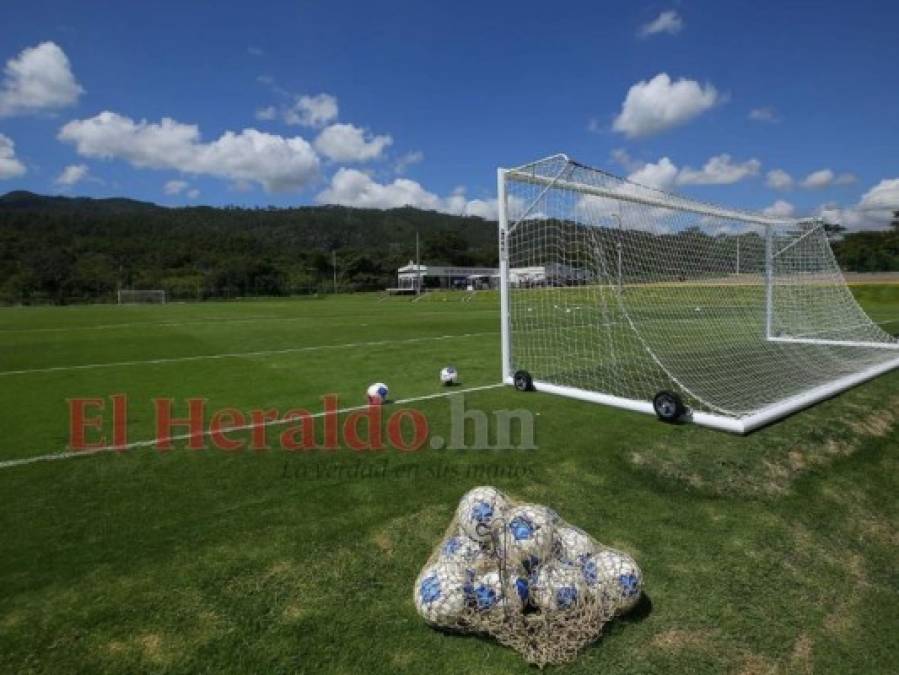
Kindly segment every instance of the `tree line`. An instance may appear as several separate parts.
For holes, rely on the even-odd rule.
[[[334,260],[337,292],[380,290],[396,284],[396,269],[414,258],[416,233],[420,236],[423,263],[459,266],[497,266],[496,224],[482,219],[407,208],[384,210],[325,206],[290,208],[187,207],[169,208],[135,200],[49,197],[19,191],[0,196],[0,303],[12,304],[114,301],[118,288],[163,289],[173,300],[334,292]],[[831,227],[834,251],[843,270],[856,272],[899,271],[899,210],[889,230],[841,233],[839,227]],[[698,232],[677,238],[709,236]]]

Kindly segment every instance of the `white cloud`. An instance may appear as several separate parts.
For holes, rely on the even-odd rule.
[[[337,119],[339,110],[336,97],[326,93],[322,93],[314,96],[303,95],[298,97],[292,106],[284,110],[284,121],[290,125],[298,125],[319,128]]]
[[[497,212],[496,200],[467,199],[462,188],[458,188],[450,195],[443,198],[427,190],[419,183],[410,179],[400,178],[385,184],[379,183],[366,173],[355,169],[341,168],[333,175],[329,187],[316,196],[316,202],[328,204],[336,204],[360,208],[370,208],[387,209],[407,206],[456,214],[479,216],[486,219],[495,219]]]
[[[163,190],[166,195],[178,195],[190,186],[187,181],[179,180],[169,180],[164,185]]]
[[[200,191],[195,188],[191,188],[193,189],[189,189],[186,193],[186,196],[190,199],[197,199],[200,195]]]
[[[766,183],[768,187],[778,190],[789,190],[793,188],[794,184],[794,180],[790,174],[780,169],[775,169],[767,173]]]
[[[381,135],[373,136],[363,129],[350,124],[338,123],[325,128],[314,141],[315,149],[323,155],[334,161],[345,162],[363,162],[379,158],[384,150],[393,142],[392,137],[388,135]]]
[[[768,106],[754,109],[750,111],[748,117],[750,120],[764,122],[775,123],[781,121],[776,111],[773,107]]]
[[[820,216],[829,221],[837,223],[852,229],[884,229],[889,226],[895,211],[899,210],[899,178],[883,179],[876,185],[865,193],[856,205],[844,208],[834,204],[826,204],[820,207],[818,212]]]
[[[255,113],[255,119],[265,121],[270,121],[276,119],[278,115],[277,109],[273,106],[268,106],[261,108],[257,109]]]
[[[295,190],[304,187],[318,176],[319,159],[308,142],[300,137],[287,138],[247,128],[238,133],[228,131],[216,140],[208,143],[202,142],[198,126],[164,118],[158,123],[138,122],[113,112],[105,111],[92,118],[71,121],[60,129],[58,137],[61,141],[73,143],[78,153],[87,157],[122,159],[139,168],[172,169],[189,174],[214,176],[235,181],[258,183],[269,191]]]
[[[36,46],[24,49],[18,56],[7,61],[4,71],[4,76],[0,91],[0,117],[55,110],[75,104],[84,90],[77,82],[71,70],[69,60],[61,48],[53,42],[43,42]]]
[[[394,163],[394,173],[400,175],[404,173],[409,166],[419,163],[424,160],[424,153],[420,151],[412,151],[406,153],[398,158]]]
[[[628,180],[643,186],[666,190],[672,188],[677,181],[679,169],[668,157],[662,157],[657,163],[646,163],[639,169],[633,172],[628,176]]]
[[[61,186],[70,187],[87,178],[89,174],[89,168],[84,164],[79,164],[75,165],[67,165],[55,180],[56,184]]]
[[[820,189],[828,186],[833,183],[835,176],[834,172],[829,169],[823,169],[810,173],[801,183],[802,187],[809,189]]]
[[[711,185],[732,184],[751,176],[757,175],[761,167],[761,163],[755,159],[750,159],[742,163],[737,164],[733,163],[730,155],[726,154],[711,157],[701,170],[695,170],[689,167],[684,167],[677,176],[677,183],[683,185]]]
[[[618,153],[616,160],[628,165],[635,169],[628,175],[628,180],[638,184],[668,191],[676,185],[715,185],[731,184],[758,174],[761,165],[758,160],[751,159],[741,163],[734,163],[730,155],[724,154],[711,157],[700,170],[689,167],[680,168],[667,157],[663,157],[655,163],[645,163],[636,168],[632,159],[625,153]]]
[[[701,114],[724,99],[711,84],[702,85],[693,80],[681,79],[673,82],[666,73],[660,73],[650,80],[638,82],[630,88],[622,105],[621,111],[614,121],[613,129],[631,138],[648,136],[683,124]]]
[[[792,216],[795,212],[795,207],[790,203],[782,199],[778,199],[772,204],[764,209],[763,208],[763,213],[770,216],[786,218]]]
[[[611,155],[612,160],[618,164],[628,172],[633,172],[638,170],[644,166],[644,163],[634,159],[630,155],[625,149],[618,148],[612,150]]]
[[[682,19],[675,10],[667,10],[660,13],[658,17],[652,21],[642,26],[638,32],[641,37],[647,37],[651,35],[662,33],[667,33],[673,35],[678,33],[682,30],[684,23]]]
[[[26,168],[24,164],[18,160],[15,154],[15,143],[8,137],[0,132],[0,180],[12,178],[26,174]]]
[[[858,179],[854,174],[847,172],[838,175],[834,180],[834,185],[842,186],[846,185],[850,185],[856,183]]]

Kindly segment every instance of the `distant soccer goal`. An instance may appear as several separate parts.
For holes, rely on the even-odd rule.
[[[149,303],[166,304],[166,292],[163,290],[146,290],[120,289],[117,294],[117,298],[118,304],[145,304]]]
[[[667,419],[680,418],[743,434],[899,366],[899,342],[873,322],[855,301],[836,263],[822,221],[785,219],[715,206],[638,185],[557,155],[514,169],[498,171],[503,379],[509,384],[660,415]]]

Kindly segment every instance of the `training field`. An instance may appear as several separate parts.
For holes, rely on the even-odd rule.
[[[463,493],[477,484],[493,484],[520,498],[547,504],[603,542],[633,554],[644,570],[647,596],[634,614],[610,624],[601,639],[562,672],[899,673],[899,372],[894,372],[743,438],[689,425],[667,426],[648,416],[499,386],[499,300],[492,294],[434,294],[417,301],[368,295],[221,303],[0,309],[0,496],[0,672],[471,673],[533,672],[515,653],[486,639],[440,634],[419,620],[412,602],[412,584]],[[430,437],[421,449],[285,451],[278,446],[283,424],[266,427],[269,450],[222,450],[203,435],[204,450],[187,449],[183,438],[165,453],[154,448],[154,399],[172,398],[176,417],[187,416],[187,398],[204,399],[207,416],[218,409],[259,410],[323,409],[322,396],[336,394],[341,408],[360,406],[368,383],[387,381],[394,402],[384,408],[384,422],[400,408],[416,409],[427,419]],[[536,449],[431,449],[431,438],[450,439],[452,403],[436,374],[449,362],[460,370],[465,407],[486,412],[524,408],[533,412]],[[113,442],[111,395],[127,395],[127,451],[69,453],[69,399],[105,398],[103,434]],[[899,334],[899,286],[875,283],[852,288],[863,308],[890,333]],[[227,439],[254,440],[250,429],[227,432]]]

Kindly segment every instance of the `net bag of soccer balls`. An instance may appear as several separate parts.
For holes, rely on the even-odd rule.
[[[519,652],[528,662],[541,666],[568,662],[575,659],[580,649],[598,638],[605,623],[629,611],[638,603],[642,590],[642,574],[633,557],[600,544],[584,531],[566,522],[549,507],[515,501],[494,487],[476,487],[463,496],[445,536],[419,574],[414,587],[414,600],[418,613],[432,626],[450,631],[484,633]]]

